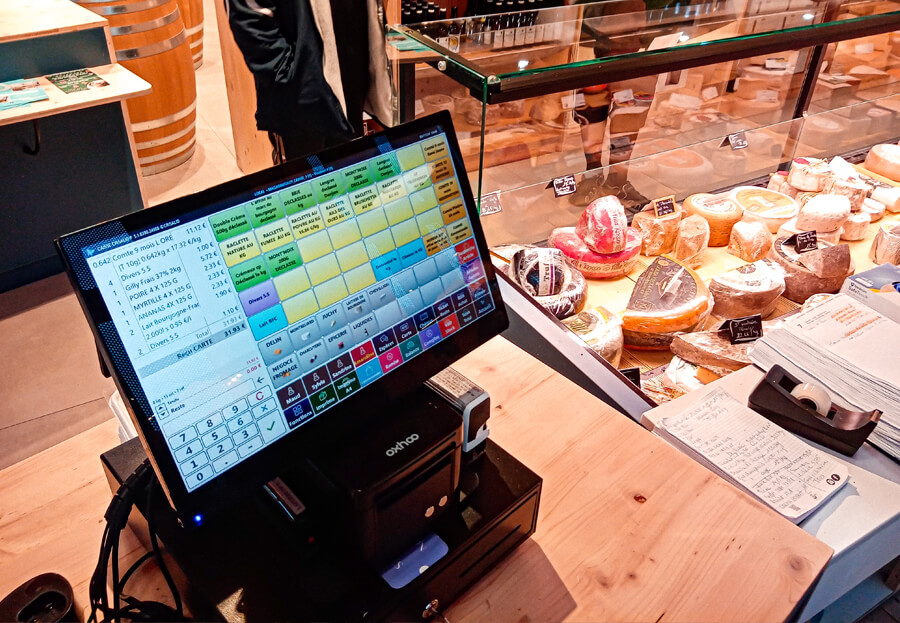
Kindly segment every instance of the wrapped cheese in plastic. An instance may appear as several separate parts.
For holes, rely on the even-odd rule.
[[[900,265],[900,225],[893,223],[884,223],[878,230],[870,250],[869,258],[876,264],[881,264],[888,263],[896,265]]]
[[[584,341],[586,345],[612,365],[618,367],[621,357],[623,345],[622,321],[620,317],[601,307],[588,309],[562,320],[563,324]]]
[[[772,313],[779,297],[785,289],[784,272],[770,260],[762,259],[725,272],[712,278],[708,287],[714,301],[713,314],[721,318],[740,318],[755,314],[765,317]]]
[[[617,253],[626,248],[626,231],[628,226],[624,208],[620,200],[615,196],[605,196],[591,202],[582,214],[575,228],[577,234],[591,250],[597,253],[606,254]]]
[[[701,193],[688,196],[683,203],[683,209],[687,215],[699,215],[709,223],[710,235],[708,243],[710,247],[720,247],[728,244],[733,225],[741,220],[743,213],[743,209],[726,195],[716,195]]]
[[[682,220],[678,225],[674,253],[675,259],[693,268],[698,268],[702,262],[702,253],[707,248],[710,236],[710,226],[706,219],[699,215],[692,215]]]
[[[673,214],[657,217],[653,205],[649,204],[642,211],[635,214],[632,220],[632,227],[637,228],[642,236],[642,244],[641,253],[646,256],[655,256],[671,252],[674,248],[678,224],[683,216],[679,205],[675,204],[676,210]]]
[[[503,245],[492,249],[492,253],[501,257],[505,254],[509,254],[511,260],[509,264],[502,263],[502,260],[496,261],[495,266],[534,298],[535,301],[556,317],[562,319],[575,313],[582,308],[586,295],[586,282],[584,276],[576,269],[563,260],[561,265],[554,265],[554,271],[561,273],[562,277],[561,283],[554,294],[545,295],[533,294],[528,290],[535,291],[540,291],[540,286],[535,290],[534,282],[528,283],[529,271],[525,270],[525,283],[519,281],[522,271],[521,266],[530,263],[523,258],[518,260],[518,268],[514,266],[516,255],[526,251],[531,252],[536,250],[558,252],[554,249],[549,249],[525,245]],[[515,249],[510,255],[509,250]],[[551,281],[556,282],[555,276]]]
[[[719,330],[724,327],[724,323],[719,327],[709,331],[701,331],[676,335],[670,347],[671,351],[677,356],[686,361],[710,370],[718,376],[723,376],[747,366],[752,363],[749,357],[749,352],[754,342],[748,342],[732,344],[726,331]],[[781,321],[763,322],[763,334],[768,331],[780,325]]]
[[[847,241],[857,241],[865,239],[871,220],[870,215],[864,211],[860,211],[851,214],[842,226],[841,230],[840,239]]]
[[[597,253],[588,247],[572,227],[554,229],[549,236],[549,243],[564,254],[570,264],[582,273],[586,277],[594,279],[608,279],[620,277],[631,272],[637,263],[641,245],[641,236],[637,229],[629,227],[626,231],[626,246],[618,253],[603,254]]]
[[[693,270],[667,255],[656,258],[637,280],[623,316],[623,331],[626,347],[641,350],[667,350],[676,332],[693,330],[708,316],[713,306],[713,301],[705,284]]]
[[[862,205],[870,189],[868,185],[854,178],[843,179],[837,178],[829,178],[826,182],[823,193],[827,195],[838,195],[847,197],[851,207],[851,211],[855,212],[862,209]]]
[[[831,173],[829,165],[824,160],[813,158],[801,158],[793,159],[788,175],[787,180],[790,185],[798,190],[820,192],[824,189],[825,184]]]
[[[673,388],[685,394],[703,387],[704,383],[699,378],[700,373],[699,366],[685,361],[675,355],[667,366],[664,375],[664,379],[665,385]]]
[[[508,275],[528,293],[532,296],[548,296],[558,294],[562,289],[566,267],[563,254],[558,249],[542,248],[530,248],[516,251],[511,259]]]
[[[768,253],[772,245],[772,235],[765,223],[758,221],[740,221],[734,225],[731,232],[727,250],[728,253],[746,261],[751,262],[764,258]]]

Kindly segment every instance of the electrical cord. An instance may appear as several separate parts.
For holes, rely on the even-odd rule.
[[[91,613],[87,623],[119,623],[123,618],[135,621],[188,621],[184,614],[180,595],[162,556],[153,522],[153,492],[158,484],[155,480],[149,462],[145,460],[120,486],[114,495],[104,515],[107,522],[102,536],[99,558],[89,584],[89,593]],[[119,537],[125,526],[138,493],[147,490],[147,517],[152,547],[151,551],[144,554],[128,568],[123,576],[119,578]],[[175,601],[175,608],[159,602],[139,600],[122,592],[127,582],[138,568],[151,557],[155,558]],[[107,586],[108,579],[111,584],[113,604],[110,608]]]

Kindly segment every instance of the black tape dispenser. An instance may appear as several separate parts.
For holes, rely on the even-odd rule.
[[[880,419],[881,411],[877,410],[865,412],[851,411],[833,403],[827,393],[821,388],[801,381],[787,372],[780,366],[774,365],[750,395],[748,402],[750,407],[781,427],[805,438],[851,457],[868,437]]]

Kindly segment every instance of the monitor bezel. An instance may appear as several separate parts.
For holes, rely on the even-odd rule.
[[[66,240],[117,222],[130,233],[212,205],[222,203],[314,170],[306,158],[299,158],[153,207],[128,214],[58,238],[55,244],[95,338],[100,355],[109,370],[134,422],[141,441],[174,509],[185,526],[196,526],[221,513],[288,468],[298,458],[342,443],[347,424],[374,423],[378,417],[386,417],[391,404],[407,395],[429,378],[507,328],[508,320],[478,213],[449,112],[440,112],[316,153],[319,160],[324,166],[376,146],[375,139],[382,136],[388,139],[413,136],[438,127],[446,136],[460,190],[484,269],[486,283],[494,303],[494,309],[415,357],[413,364],[400,366],[311,420],[289,432],[259,452],[250,456],[195,490],[188,491],[162,433],[152,427],[148,416],[127,384],[122,381],[124,371],[115,361],[99,329],[99,324],[110,320],[110,313],[97,288],[82,291],[73,263],[64,246]]]

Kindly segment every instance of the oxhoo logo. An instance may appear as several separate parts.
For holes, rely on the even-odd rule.
[[[413,433],[405,439],[399,441],[385,451],[386,456],[393,457],[393,456],[419,439],[419,435],[417,433]]]

